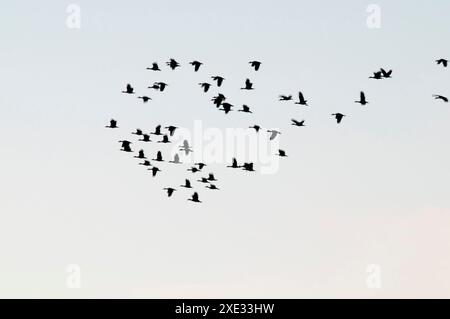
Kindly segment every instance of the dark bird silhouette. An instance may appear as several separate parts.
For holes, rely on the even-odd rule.
[[[162,140],[157,142],[160,143],[171,143],[171,141],[170,141],[168,136],[166,135],[164,135]]]
[[[156,158],[152,160],[156,161],[161,162],[162,162],[164,161],[162,155],[161,151],[158,151],[157,154]]]
[[[338,124],[341,123],[342,120],[345,115],[341,113],[333,113],[332,116],[334,116],[337,121]]]
[[[433,97],[437,100],[441,100],[446,103],[448,103],[448,98],[444,96],[440,95],[433,95]]]
[[[207,177],[208,181],[217,181],[217,180],[214,175],[213,173],[209,173],[208,178]]]
[[[181,164],[181,162],[178,154],[175,154],[174,157],[173,161],[169,161],[169,163],[180,164]]]
[[[149,100],[153,100],[149,97],[147,96],[141,96],[139,97],[138,98],[138,99],[142,99],[143,101],[143,103],[147,103]]]
[[[262,63],[258,61],[250,61],[249,63],[251,66],[252,67],[256,70],[254,71],[258,71]]]
[[[201,170],[196,167],[192,167],[188,169],[187,170],[187,171],[191,171],[193,173],[199,172]]]
[[[382,72],[380,71],[376,72],[373,72],[373,76],[368,77],[374,79],[378,80],[382,79]]]
[[[252,163],[244,163],[242,167],[243,167],[243,170],[248,171],[254,171],[253,165],[255,164]]]
[[[170,188],[164,188],[163,190],[167,191],[168,198],[169,197],[171,197],[176,189],[172,188],[168,187]]]
[[[292,95],[280,95],[279,97],[279,101],[288,101],[292,100]]]
[[[152,176],[155,177],[158,172],[162,172],[161,171],[160,169],[156,167],[152,167],[152,168],[147,169],[152,171]]]
[[[232,164],[229,166],[226,167],[230,168],[238,168],[242,167],[238,165],[237,160],[238,159],[234,158],[232,160]]]
[[[149,134],[158,135],[162,135],[161,130],[161,125],[157,125],[159,126],[156,126],[155,131]]]
[[[274,130],[267,130],[267,132],[271,133],[270,140],[272,140],[276,138],[280,133],[281,135],[281,132]]]
[[[204,82],[203,83],[199,83],[199,84],[203,89],[204,92],[207,93],[211,86],[211,84]]]
[[[382,74],[382,77],[385,78],[391,78],[391,77],[393,70],[385,71],[382,67],[380,70]]]
[[[110,123],[110,124],[104,127],[108,128],[118,128],[117,123],[117,121],[113,119],[112,120],[111,118]]]
[[[442,67],[447,67],[448,65],[448,60],[446,59],[441,58],[441,59],[436,60],[436,61],[438,65],[442,64],[444,66]]]
[[[148,87],[150,89],[160,90],[160,88],[158,84],[154,83],[153,85]]]
[[[167,129],[169,132],[170,136],[173,136],[176,130],[177,129],[179,128],[175,126],[168,126],[164,128]]]
[[[214,184],[210,184],[205,187],[208,188],[212,190],[219,190],[219,188],[217,188]]]
[[[132,134],[140,136],[144,135],[143,134],[143,133],[141,129],[136,129],[136,131],[131,133]]]
[[[157,71],[161,71],[157,63],[155,62],[153,63],[151,68],[147,67],[146,69],[148,70]]]
[[[181,150],[185,151],[186,156],[189,155],[189,152],[193,152],[187,140],[184,140],[182,148],[181,146],[180,149]]]
[[[252,112],[248,106],[244,104],[245,105],[243,105],[241,110],[237,110],[240,112],[248,113],[252,113]]]
[[[138,153],[138,155],[133,157],[141,159],[146,159],[146,157],[144,153],[144,150],[141,149]]]
[[[142,134],[142,139],[139,139],[139,141],[146,142],[151,142],[150,137],[150,135],[148,134]]]
[[[258,125],[254,125],[248,128],[256,129],[254,130],[258,133],[260,131],[261,127]]]
[[[126,89],[125,91],[122,91],[122,93],[129,94],[134,94],[134,88],[129,84],[127,84]]]
[[[199,196],[197,192],[194,192],[194,193],[190,199],[187,200],[194,202],[201,203],[200,199],[199,201]]]
[[[253,83],[248,79],[246,79],[245,84],[246,85],[242,88],[240,89],[247,90],[251,90],[255,89],[253,87]]]
[[[231,111],[233,111],[230,109],[234,106],[232,104],[224,102],[224,103],[221,104],[222,108],[219,108],[219,110],[224,111],[226,115],[227,114]]]
[[[139,165],[147,166],[151,166],[151,165],[150,161],[146,160],[142,163],[139,163]]]
[[[285,151],[280,149],[278,152],[278,156],[283,157],[287,157],[287,156]]]
[[[193,61],[189,63],[193,66],[194,66],[194,71],[196,72],[198,71],[200,67],[203,63],[202,63],[198,61]]]
[[[308,106],[307,101],[307,99],[306,101],[302,93],[302,92],[299,92],[299,101],[294,103],[300,105]]]
[[[219,76],[212,76],[212,78],[215,82],[216,81],[217,86],[220,87],[221,87],[222,84],[225,79],[223,77]]]
[[[174,70],[178,67],[180,67],[180,65],[176,60],[172,59],[171,58],[169,62],[166,62],[167,65],[173,70]]]
[[[121,151],[128,152],[132,152],[131,147],[132,142],[125,140],[120,141],[118,142],[121,143]]]
[[[201,163],[197,163],[193,164],[198,166],[200,170],[204,168],[206,165],[207,164],[203,163],[199,162]]]
[[[207,178],[203,177],[202,178],[198,180],[198,182],[205,183],[209,183],[209,180]]]
[[[180,187],[187,188],[192,188],[191,183],[189,179],[185,179],[185,183],[184,185],[180,185]]]
[[[305,120],[300,121],[294,120],[296,119],[291,119],[292,123],[292,125],[301,127],[304,126],[305,126]]]
[[[366,99],[365,94],[362,90],[360,93],[360,99],[359,101],[355,101],[355,103],[358,103],[364,106],[365,105],[369,103]]]
[[[218,95],[212,98],[212,100],[216,106],[218,109],[222,103],[226,100],[226,98],[223,94],[219,93]]]
[[[161,82],[156,82],[155,81],[154,86],[156,85],[157,87],[158,85],[159,91],[163,92],[168,85],[167,83]]]

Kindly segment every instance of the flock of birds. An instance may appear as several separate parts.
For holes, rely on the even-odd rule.
[[[130,134],[132,134],[140,137],[139,142],[152,142],[151,137],[153,135],[162,138],[156,143],[171,143],[170,139],[175,133],[178,127],[172,125],[164,127],[165,133],[159,124],[152,133],[144,133],[140,128]],[[234,105],[229,103],[225,95],[219,93],[211,99],[217,109],[227,114],[233,110]],[[143,161],[138,164],[149,168],[154,178],[161,171],[158,167],[152,164],[141,148],[134,157]],[[213,190],[220,190],[214,183],[218,182],[213,173],[209,173],[207,177],[202,177],[197,180],[199,183],[206,184],[206,188]],[[381,69],[376,71],[368,78],[376,80],[382,80],[392,78],[392,70]],[[240,169],[247,171],[255,171],[254,167],[254,163],[243,163],[239,166],[237,159],[233,158],[231,163],[227,168]],[[155,83],[147,88],[163,92],[167,89],[168,84],[163,82],[153,82]],[[131,147],[133,143],[128,140],[121,140],[121,151],[130,153],[134,152]],[[203,168],[208,165],[204,163],[196,163],[186,171],[193,173],[202,172]],[[302,106],[309,106],[308,101],[300,90],[295,104]],[[221,88],[226,78],[217,75],[210,77],[217,88]],[[179,150],[184,152],[186,156],[193,151],[187,140],[184,140],[182,145],[179,146]],[[353,101],[363,106],[369,104],[365,92],[361,91],[358,100]],[[254,90],[254,83],[247,77],[241,90]],[[166,64],[170,69],[174,70],[182,66],[174,59],[170,59]],[[213,87],[213,83],[205,82],[198,83],[205,94]],[[260,70],[262,63],[256,60],[248,62],[255,72]],[[337,124],[340,124],[346,115],[338,112],[330,115],[336,120]],[[291,125],[298,127],[305,127],[305,120],[301,120],[291,119]],[[279,95],[278,101],[282,102],[293,101],[293,95]],[[199,71],[204,63],[197,61],[193,61],[188,64],[193,66],[195,72]],[[122,92],[123,94],[134,95],[135,91],[131,84],[127,84],[126,89]],[[198,192],[196,190],[188,200],[197,203],[201,203]],[[158,72],[162,71],[157,62],[153,62],[151,67],[145,68],[148,70]],[[273,129],[266,132],[270,133],[269,140],[274,140],[281,132]],[[192,189],[194,188],[189,178],[186,178],[184,184],[180,185],[181,188]],[[448,97],[435,93],[432,97],[438,100],[448,103]],[[118,122],[112,118],[106,128],[115,129],[119,127]],[[155,158],[150,160],[156,162],[164,162],[162,152],[158,151]],[[166,187],[162,189],[171,197],[177,189],[174,187]],[[167,161],[172,164],[182,164],[179,154],[175,154],[173,160]],[[436,60],[437,65],[442,65],[445,69],[448,65],[448,60],[443,58]],[[247,113],[252,113],[251,108],[245,104],[237,111]],[[136,97],[146,103],[153,99],[146,95]],[[257,124],[249,127],[258,133],[263,128]],[[279,149],[277,155],[281,157],[287,157],[286,151]]]

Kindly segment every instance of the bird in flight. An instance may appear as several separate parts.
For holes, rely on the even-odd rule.
[[[386,71],[382,68],[381,67],[380,71],[382,75],[383,78],[391,78],[392,72],[393,72],[392,70]]]
[[[157,172],[161,172],[161,171],[160,169],[156,167],[152,167],[152,168],[147,169],[152,171],[152,176],[155,177],[157,173]]]
[[[253,67],[255,71],[258,71],[262,63],[258,61],[251,61],[248,63],[252,66],[250,67]]]
[[[212,98],[212,100],[216,106],[218,109],[222,103],[226,100],[226,98],[223,94],[219,93],[218,95]]]
[[[373,72],[373,76],[368,77],[374,79],[378,80],[381,79],[382,79],[382,72],[380,71],[376,71],[378,72]]]
[[[162,140],[160,141],[157,142],[159,143],[171,143],[171,141],[169,139],[168,135],[164,135]]]
[[[256,129],[254,130],[258,133],[260,131],[261,127],[258,125],[254,125],[249,127],[249,128]]]
[[[212,190],[219,190],[219,188],[217,188],[214,184],[210,184],[205,187]]]
[[[159,91],[163,92],[168,85],[167,83],[161,82],[155,82],[152,88],[155,88],[155,84],[157,87],[158,90],[159,88]]]
[[[211,86],[211,84],[206,82],[201,82],[203,83],[199,83],[199,84],[203,89],[204,92],[207,93]]]
[[[173,161],[169,161],[169,163],[177,164],[181,164],[181,162],[178,154],[175,154],[174,157]]]
[[[187,188],[192,188],[191,183],[189,179],[185,179],[185,183],[184,185],[180,185],[180,187]]]
[[[286,152],[283,150],[279,149],[278,154],[278,156],[283,157],[287,157]]]
[[[144,150],[141,149],[138,153],[138,155],[133,157],[141,159],[146,159],[146,157],[144,153]]]
[[[307,99],[306,101],[302,93],[302,92],[299,92],[299,101],[294,103],[300,105],[308,106],[307,101]]]
[[[142,99],[144,103],[147,103],[150,99],[151,101],[151,98],[147,96],[142,96],[138,97],[138,99]]]
[[[193,173],[199,172],[201,170],[196,167],[192,167],[186,170],[189,171]]]
[[[254,163],[244,163],[242,167],[243,167],[243,170],[248,171],[254,171],[253,164]]]
[[[245,90],[253,90],[254,88],[253,89],[253,84],[250,80],[250,79],[247,78],[245,82],[245,86],[242,88],[240,89]]]
[[[442,64],[444,66],[442,67],[447,67],[448,65],[448,60],[446,59],[441,58],[441,59],[436,60],[436,61],[438,65]]]
[[[270,140],[272,140],[276,138],[279,134],[280,134],[282,133],[276,130],[267,130],[267,132],[271,133]]]
[[[226,103],[223,103],[221,104],[222,108],[220,109],[219,107],[219,111],[220,110],[224,111],[226,115],[227,114],[231,111],[233,111],[230,109],[234,106],[232,104],[228,103],[224,102]]]
[[[332,116],[334,116],[337,121],[338,125],[340,123],[345,115],[341,113],[333,113]]]
[[[242,107],[243,108],[237,111],[247,113],[252,113],[252,112],[249,107],[250,106],[248,106],[244,104]]]
[[[292,95],[280,95],[279,97],[279,101],[288,101],[292,100]]]
[[[152,160],[156,161],[161,162],[162,162],[164,161],[162,155],[161,151],[158,151],[157,154],[156,158]]]
[[[155,82],[153,85],[148,87],[150,89],[160,90],[160,89],[159,85]]]
[[[359,101],[355,101],[355,103],[358,103],[364,106],[365,105],[369,103],[366,99],[365,94],[362,90],[360,93],[360,99]]]
[[[198,163],[193,164],[198,166],[200,170],[204,168],[206,165],[205,163],[200,162]]]
[[[238,168],[242,167],[238,165],[237,160],[238,159],[234,158],[232,160],[232,164],[229,166],[226,167],[230,168]]]
[[[194,202],[201,203],[200,199],[199,201],[199,196],[197,192],[194,192],[194,193],[190,199],[187,200]]]
[[[125,91],[122,91],[122,93],[129,94],[134,94],[134,88],[129,84],[127,84],[126,89]]]
[[[169,132],[170,136],[173,136],[176,130],[177,129],[179,128],[175,126],[168,126],[164,128],[167,129]]]
[[[163,190],[167,191],[168,198],[169,197],[171,197],[176,189],[172,188],[168,187],[170,188],[164,188]]]
[[[180,147],[180,151],[181,150],[185,151],[186,156],[189,155],[189,152],[193,152],[187,140],[184,140],[183,142],[183,146]]]
[[[217,180],[214,175],[213,173],[209,173],[208,178],[207,177],[208,181],[217,181]]]
[[[156,126],[155,131],[149,134],[158,135],[162,135],[161,130],[161,125],[157,125],[159,126]]]
[[[291,119],[292,123],[292,125],[301,127],[304,126],[305,126],[305,120],[300,121],[294,120],[296,119]]]
[[[442,100],[443,102],[448,103],[448,101],[449,101],[447,97],[440,95],[433,95],[434,98],[438,100]]]
[[[207,178],[203,177],[199,180],[198,181],[198,182],[205,183],[209,183],[209,180]]]
[[[142,139],[139,139],[139,141],[146,142],[151,142],[150,137],[150,135],[148,134],[142,134]]]
[[[108,128],[118,128],[117,123],[117,121],[113,119],[112,120],[111,118],[110,123],[110,124],[104,127]]]
[[[118,142],[122,144],[121,147],[121,151],[128,152],[132,152],[131,147],[132,142],[125,140],[123,140]]]
[[[212,78],[215,82],[216,81],[217,86],[220,87],[221,87],[222,84],[225,79],[223,77],[219,76],[212,76]]]
[[[139,163],[139,165],[147,166],[151,166],[151,165],[150,161],[146,160],[142,163]]]
[[[165,63],[172,69],[173,70],[174,70],[181,65],[175,60],[174,59],[170,59],[170,61]]]
[[[143,133],[141,129],[136,129],[136,131],[131,133],[132,134],[140,136],[144,135],[143,134]]]
[[[149,68],[150,67],[145,68],[148,70],[157,71],[161,71],[157,63],[155,62],[151,65],[153,66]]]
[[[193,66],[194,66],[194,71],[196,72],[198,71],[200,67],[203,63],[202,63],[198,61],[193,61],[189,63]]]

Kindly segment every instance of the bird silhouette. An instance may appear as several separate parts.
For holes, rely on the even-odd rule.
[[[258,61],[251,61],[248,63],[252,66],[250,67],[253,67],[255,71],[258,71],[262,63]]]
[[[157,154],[156,158],[152,160],[156,161],[161,162],[162,162],[164,161],[162,155],[161,151],[158,151]]]
[[[117,121],[113,119],[112,120],[111,118],[110,123],[110,124],[104,127],[108,128],[118,128],[117,123]]]
[[[288,101],[292,100],[292,95],[279,95],[279,101]]]
[[[254,125],[249,127],[249,128],[256,129],[254,130],[258,133],[260,131],[261,127],[258,125]]]
[[[214,175],[213,173],[209,173],[208,178],[207,177],[208,181],[217,181],[217,180]]]
[[[167,65],[173,70],[174,70],[178,67],[180,67],[180,65],[176,60],[172,59],[171,58],[169,62],[166,62]]]
[[[141,96],[139,97],[138,98],[138,99],[142,99],[143,101],[143,103],[147,103],[150,99],[151,101],[151,98],[147,96]]]
[[[144,150],[141,149],[141,151],[140,149],[137,156],[133,156],[136,158],[142,159],[146,159],[146,157],[144,153]]]
[[[129,94],[134,94],[134,88],[129,84],[127,84],[126,89],[125,91],[122,91],[122,93]]]
[[[222,103],[226,100],[226,98],[223,94],[219,93],[218,95],[212,98],[212,100],[216,106],[218,109]]]
[[[193,173],[199,172],[201,170],[196,167],[192,167],[186,170],[189,171]]]
[[[292,125],[301,127],[304,126],[305,126],[305,120],[300,121],[294,120],[296,119],[291,119],[292,123]]]
[[[242,167],[244,169],[242,170],[249,171],[254,171],[253,165],[255,164],[252,163],[244,163]]]
[[[287,157],[287,156],[285,151],[280,149],[278,152],[278,156],[283,157]]]
[[[128,152],[132,152],[131,147],[132,142],[125,140],[120,141],[118,142],[121,143],[121,151]]]
[[[212,76],[211,78],[215,81],[216,81],[217,86],[220,87],[221,87],[222,84],[225,79],[223,77],[219,76]]]
[[[155,177],[158,172],[162,172],[161,171],[160,169],[156,167],[152,167],[152,168],[147,169],[152,171],[152,176]]]
[[[141,129],[136,129],[136,131],[131,133],[132,134],[140,136],[144,135],[143,134],[143,133]]]
[[[150,135],[148,134],[142,134],[142,139],[139,139],[139,141],[146,142],[151,142],[150,137]]]
[[[232,160],[232,164],[229,166],[226,167],[230,168],[239,168],[242,166],[239,166],[236,158],[234,158]]]
[[[169,161],[169,163],[180,164],[181,164],[181,162],[178,154],[175,154],[174,157],[173,161]]]
[[[355,103],[358,103],[364,106],[365,105],[369,103],[366,99],[365,94],[362,90],[360,93],[360,99],[359,101],[355,101]]]
[[[171,143],[171,141],[169,139],[168,135],[164,135],[162,140],[160,141],[157,142],[159,143]]]
[[[198,182],[205,183],[209,183],[209,180],[207,178],[203,177],[202,178],[198,180]]]
[[[386,71],[382,68],[380,70],[383,78],[391,78],[392,72],[393,72],[392,70]]]
[[[193,66],[194,66],[194,71],[196,72],[198,71],[200,67],[203,63],[202,63],[198,61],[193,61],[189,63]]]
[[[341,113],[333,113],[332,116],[334,116],[338,124],[341,123],[342,120],[345,115]]]
[[[251,90],[255,89],[253,87],[253,83],[248,79],[246,79],[245,84],[246,85],[242,88],[240,89],[247,90]]]
[[[440,95],[433,95],[434,98],[438,100],[442,100],[443,102],[448,103],[448,101],[449,101],[447,97]]]
[[[378,72],[373,72],[373,76],[370,76],[369,78],[378,80],[382,79],[382,72],[380,71],[376,71]]]
[[[307,99],[306,101],[302,93],[303,92],[299,92],[298,97],[299,95],[299,101],[294,103],[300,105],[308,106],[307,101]]]
[[[189,155],[189,152],[193,152],[187,140],[184,140],[183,142],[183,146],[179,149],[185,151],[186,156]]]
[[[212,190],[219,190],[219,188],[217,188],[214,184],[210,184],[205,187]]]
[[[151,166],[151,165],[150,161],[146,160],[142,163],[139,163],[139,165],[147,166]]]
[[[170,188],[164,188],[163,190],[167,191],[168,198],[169,197],[171,197],[176,189],[172,188],[168,187]]]
[[[170,136],[173,136],[176,130],[177,129],[179,128],[175,126],[168,126],[164,128],[167,129],[169,132]]]
[[[203,83],[199,83],[199,84],[203,89],[204,92],[207,93],[211,86],[211,84],[210,83],[202,82]]]
[[[224,111],[226,115],[227,114],[231,111],[233,111],[230,109],[234,106],[232,104],[224,102],[224,103],[221,104],[222,108],[219,108],[219,110]]]
[[[193,164],[198,166],[200,170],[204,168],[206,165],[207,164],[199,162],[200,163],[197,163]]]
[[[154,86],[156,85],[158,87],[159,91],[163,92],[168,85],[167,83],[161,82],[156,82],[155,81]]]
[[[272,140],[276,138],[280,133],[281,135],[281,132],[274,130],[267,130],[267,132],[271,133],[270,140]]]
[[[252,112],[249,107],[250,106],[248,106],[244,104],[245,105],[243,105],[241,110],[237,110],[240,112],[248,113],[252,113]]]
[[[192,188],[191,183],[189,179],[185,179],[185,183],[184,185],[180,185],[180,187],[187,188]]]
[[[148,70],[157,71],[161,71],[157,63],[155,62],[153,63],[151,68],[147,67],[146,69]]]
[[[154,85],[147,87],[150,89],[160,90],[160,88],[158,84],[156,83],[152,84]]]
[[[161,130],[161,125],[157,125],[159,126],[156,126],[155,131],[149,134],[158,135],[162,135]]]
[[[436,60],[436,61],[438,65],[442,64],[444,66],[442,67],[447,67],[448,65],[448,60],[446,59],[441,58],[441,59]]]
[[[197,192],[194,192],[194,193],[190,199],[187,200],[194,202],[201,203],[200,199],[199,201],[199,196]]]

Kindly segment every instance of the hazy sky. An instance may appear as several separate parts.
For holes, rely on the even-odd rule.
[[[431,99],[434,93],[450,96],[450,70],[436,65],[434,59],[450,56],[449,1],[344,1],[192,1],[79,1],[81,29],[67,27],[69,1],[22,1],[5,1],[0,12],[0,87],[1,178],[0,187],[0,297],[153,297],[293,297],[450,297],[450,224],[449,167],[450,105]],[[149,132],[158,124],[171,124],[192,130],[198,122],[205,130],[243,128],[255,124],[283,131],[277,142],[290,156],[280,161],[275,174],[253,174],[224,168],[232,158],[208,166],[204,173],[215,172],[221,192],[211,192],[196,184],[204,204],[197,205],[186,200],[192,193],[181,190],[168,200],[161,188],[180,185],[188,175],[185,168],[161,164],[162,174],[154,179],[131,155],[118,151],[120,138],[136,139],[128,134],[137,127]],[[226,78],[222,91],[235,105],[250,104],[255,114],[218,112],[208,99],[219,90],[204,95],[197,84],[217,74]],[[304,109],[290,103],[278,103],[278,94],[295,94],[302,89],[312,107]],[[368,5],[375,4],[381,9],[381,28],[368,28]],[[131,82],[139,92],[155,98],[146,105],[135,98],[119,93]],[[81,287],[75,290],[67,286],[69,264],[81,269]],[[367,79],[379,67],[393,68],[393,79],[377,81]],[[157,93],[145,88],[156,80],[170,83],[166,93]],[[151,143],[144,148],[152,159],[158,149],[169,152],[173,146]],[[164,64],[170,57],[179,60],[183,67],[172,72]],[[256,84],[253,93],[239,90],[248,76]],[[365,107],[354,103],[362,89],[371,103]],[[306,119],[307,128],[290,127],[290,118]],[[144,69],[156,60],[165,70],[157,74]],[[338,111],[349,115],[337,126],[330,114]],[[264,62],[259,72],[252,71],[247,62],[254,59]],[[120,130],[108,130],[104,127],[112,117],[119,121]],[[205,63],[197,74],[188,63],[195,58]],[[378,286],[371,287],[375,275]]]

